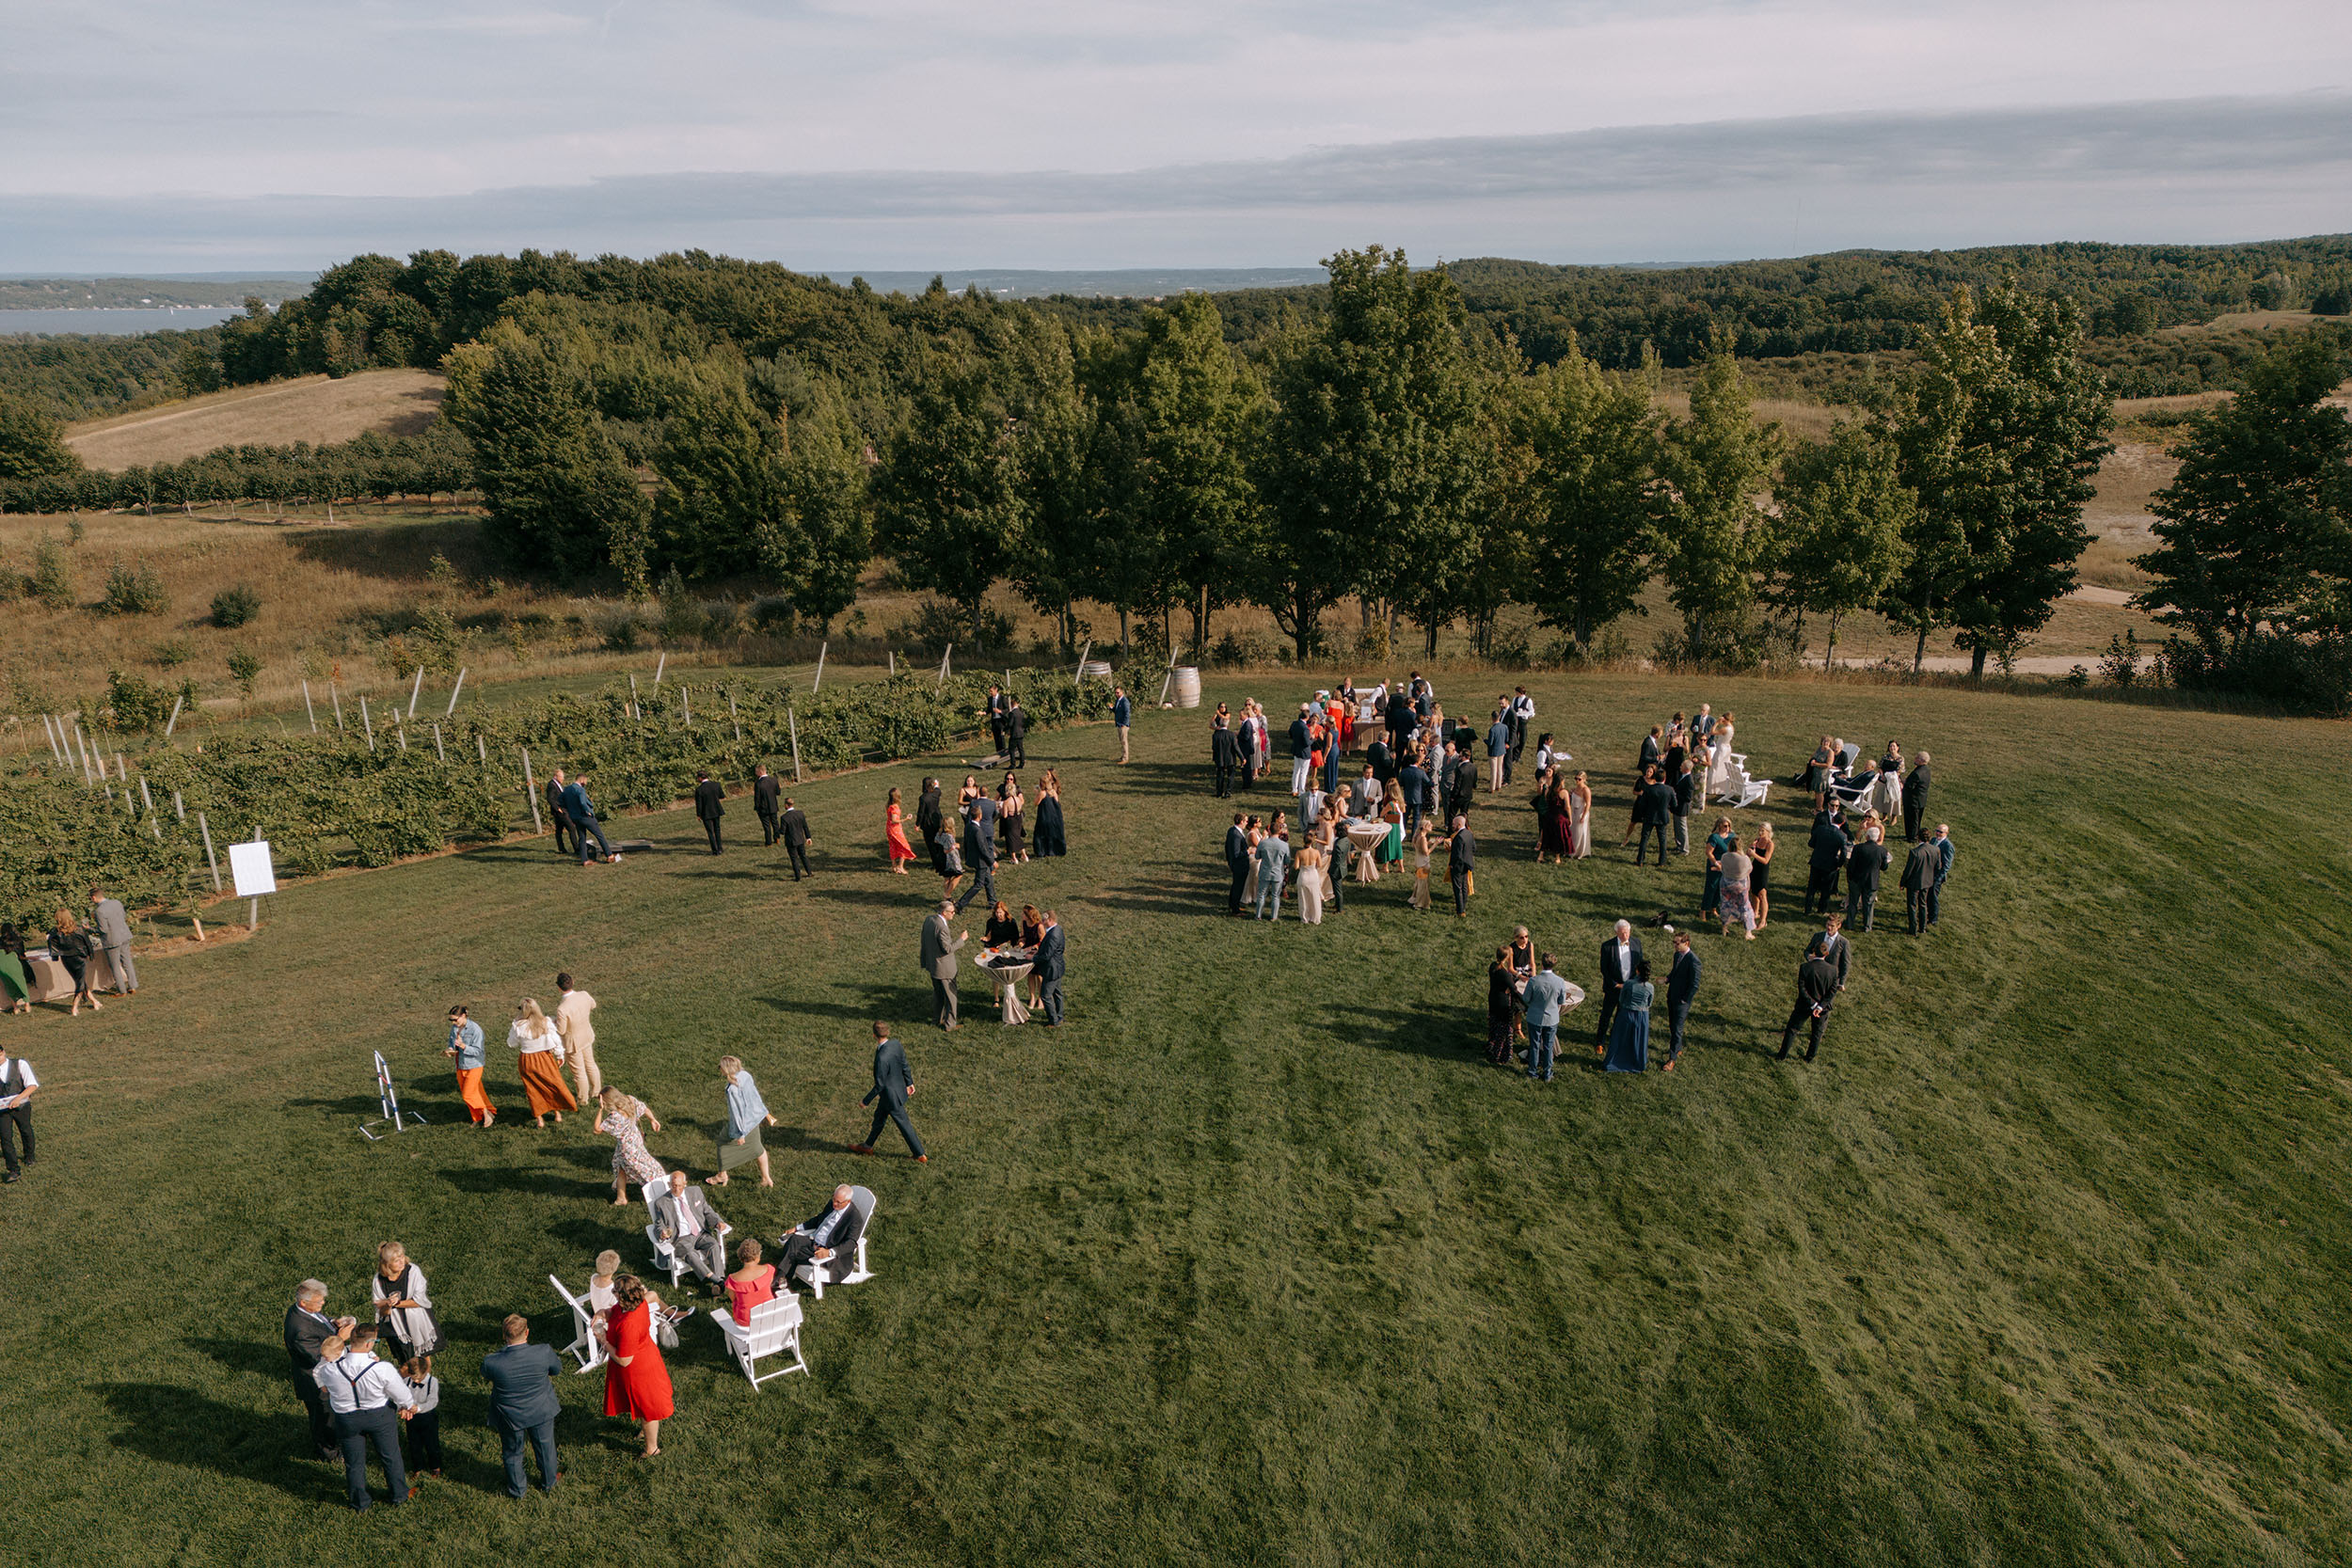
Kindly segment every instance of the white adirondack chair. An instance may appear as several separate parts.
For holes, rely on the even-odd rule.
[[[728,1348],[753,1386],[795,1371],[809,1372],[799,1339],[803,1318],[800,1298],[788,1291],[753,1307],[749,1325],[738,1324],[730,1310],[715,1309],[710,1315],[724,1336]],[[762,1376],[755,1366],[762,1357],[790,1355],[792,1364],[779,1367]]]
[[[876,1203],[875,1195],[862,1185],[850,1188],[850,1202],[861,1217],[860,1234],[855,1248],[854,1268],[836,1284],[861,1283],[872,1276],[867,1264],[867,1251]],[[793,1276],[809,1285],[815,1297],[821,1301],[826,1289],[826,1266],[812,1261],[797,1267]]]
[[[640,1188],[649,1221],[645,1228],[645,1234],[654,1255],[656,1265],[668,1273],[673,1289],[680,1288],[687,1265],[672,1245],[660,1238],[658,1222],[654,1216],[654,1203],[657,1196],[666,1191],[666,1180],[661,1186],[646,1183]]]
[[[593,1312],[585,1300],[573,1294],[557,1276],[549,1275],[549,1283],[570,1310],[575,1326],[575,1338],[562,1353],[578,1361],[576,1371],[585,1373],[603,1364],[607,1356],[606,1347],[594,1331]]]

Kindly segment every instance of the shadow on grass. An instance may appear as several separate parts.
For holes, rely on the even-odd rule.
[[[838,887],[821,887],[811,890],[810,897],[839,903],[855,904],[880,908],[899,908],[911,911],[936,906],[936,896],[927,892],[920,897],[911,896],[911,890],[903,887],[883,889]]]
[[[1205,799],[1215,799],[1215,774],[1213,767],[1205,760],[1197,764],[1177,764],[1135,762],[1112,773],[1100,786],[1106,793],[1195,796]],[[1238,803],[1249,796],[1236,789],[1234,809],[1245,809]],[[1255,793],[1267,794],[1263,788]]]
[[[867,982],[855,987],[835,987],[836,991],[853,990],[865,998],[863,1002],[813,1001],[764,995],[754,999],[783,1012],[868,1022],[878,1019],[888,1020],[906,1010],[896,1004],[914,1005],[908,999],[921,996],[920,1014],[929,1016],[929,985],[899,985],[882,982]],[[911,974],[914,969],[911,960],[907,966]]]
[[[1337,1016],[1355,1021],[1353,1038],[1375,1049],[1475,1066],[1485,1066],[1486,1012],[1483,1006],[1424,1006],[1409,1008],[1342,1005],[1330,1010]]]
[[[187,1342],[196,1350],[231,1370],[283,1377],[289,1373],[290,1365],[281,1346],[260,1341],[192,1338]]]
[[[439,1173],[441,1180],[460,1191],[483,1196],[514,1193],[550,1197],[590,1197],[611,1194],[611,1183],[568,1182],[548,1177],[543,1171],[508,1166],[486,1166],[469,1169],[445,1170]]]
[[[157,1383],[102,1384],[98,1390],[115,1415],[127,1424],[108,1441],[155,1461],[216,1473],[278,1488],[291,1497],[310,1502],[342,1501],[344,1484],[340,1466],[294,1465],[288,1461],[310,1452],[309,1423],[291,1388],[286,1391],[286,1414],[262,1417],[189,1390]]]

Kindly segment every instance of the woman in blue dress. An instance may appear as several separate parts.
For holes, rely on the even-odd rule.
[[[1635,959],[1631,978],[1622,990],[1604,1070],[1640,1072],[1646,1071],[1650,1009],[1655,995],[1646,957]]]

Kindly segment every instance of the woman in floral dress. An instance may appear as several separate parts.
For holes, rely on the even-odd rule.
[[[666,1180],[666,1172],[648,1151],[637,1123],[640,1117],[649,1121],[655,1132],[662,1130],[660,1120],[643,1101],[609,1086],[600,1096],[597,1130],[615,1138],[612,1164],[615,1195],[613,1206],[626,1206],[629,1201],[628,1183],[659,1184]]]

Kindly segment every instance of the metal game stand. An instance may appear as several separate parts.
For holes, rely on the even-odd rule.
[[[362,1136],[372,1141],[380,1141],[380,1135],[370,1130],[389,1122],[397,1132],[405,1131],[403,1117],[421,1127],[427,1123],[421,1115],[411,1111],[405,1112],[399,1107],[389,1067],[379,1051],[373,1053],[376,1085],[382,1115],[377,1118],[362,1123],[358,1130]]]

